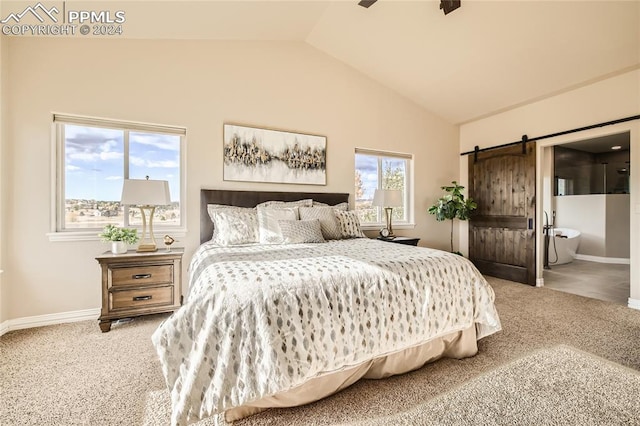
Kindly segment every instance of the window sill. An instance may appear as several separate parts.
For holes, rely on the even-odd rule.
[[[78,231],[56,232],[48,232],[46,235],[50,242],[69,242],[92,241],[101,241],[100,237],[97,237],[101,230],[97,230],[93,231]],[[175,238],[182,238],[186,237],[187,231],[185,228],[173,228],[154,232],[155,239],[161,242],[164,235],[169,234]],[[141,231],[138,230],[140,236]]]

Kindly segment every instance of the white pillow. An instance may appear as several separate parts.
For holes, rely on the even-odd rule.
[[[288,207],[298,207],[303,206],[310,207],[314,204],[312,199],[302,199],[300,200],[287,202],[283,201],[269,201],[263,202],[257,205],[257,207],[277,207],[281,208]]]
[[[259,241],[258,223],[257,212],[251,208],[249,211],[243,211],[231,209],[218,209],[210,212],[214,225],[214,229],[213,236],[211,241],[215,244],[222,246],[226,246],[242,244],[255,243]]]
[[[257,210],[254,208],[248,208],[228,205],[214,204],[207,204],[207,210],[208,214],[214,226],[213,234],[212,235],[212,239],[216,237],[216,212],[224,211],[228,213],[233,212],[253,214],[255,218],[252,223],[254,224],[255,228],[256,236],[258,232],[257,217]],[[258,238],[256,238],[253,242],[258,242]]]
[[[342,232],[333,207],[328,206],[324,207],[299,207],[300,220],[310,220],[315,219],[319,220],[323,237],[327,240],[331,240],[342,239]]]
[[[366,235],[362,231],[360,225],[360,221],[358,216],[356,212],[352,210],[348,211],[334,210],[340,226],[343,238],[366,238]]]
[[[256,208],[250,208],[234,206],[230,205],[214,204],[207,204],[207,211],[212,221],[213,221],[213,212],[224,210],[231,211],[229,210],[242,211],[251,211],[256,212]]]
[[[335,209],[346,211],[350,208],[348,202],[343,202],[332,206]],[[312,206],[315,207],[326,207],[330,205],[325,203],[319,202],[314,200]]]
[[[347,211],[349,210],[349,206],[348,202],[343,202],[330,207],[337,210]]]
[[[313,219],[311,220],[280,220],[278,221],[283,237],[283,243],[288,244],[311,243],[325,243],[321,229],[321,222],[317,219]]]
[[[298,220],[298,207],[281,208],[275,207],[257,207],[257,213],[259,229],[259,242],[263,244],[281,244],[283,239],[280,227],[278,223],[279,220]]]

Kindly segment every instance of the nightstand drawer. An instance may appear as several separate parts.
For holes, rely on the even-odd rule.
[[[173,283],[173,264],[167,264],[165,265],[152,265],[146,266],[144,265],[132,267],[115,267],[111,269],[111,285],[115,287],[118,286],[124,286],[154,284],[169,284]]]
[[[173,286],[164,286],[162,287],[154,287],[138,289],[111,291],[110,294],[110,309],[125,309],[156,305],[169,305],[173,304]]]
[[[109,251],[104,253],[96,258],[101,268],[102,305],[99,321],[99,325],[102,332],[109,332],[112,322],[119,319],[174,311],[182,305],[182,289],[181,285],[182,271],[182,258],[185,251],[181,248],[175,248],[170,251],[138,252],[131,250],[123,254],[114,254]]]

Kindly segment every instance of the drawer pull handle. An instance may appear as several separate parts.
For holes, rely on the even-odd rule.
[[[152,298],[151,294],[146,296],[139,296],[133,297],[133,301],[140,301],[151,300]]]
[[[137,274],[132,276],[133,279],[142,279],[151,278],[152,276],[152,274],[148,273],[146,274]]]

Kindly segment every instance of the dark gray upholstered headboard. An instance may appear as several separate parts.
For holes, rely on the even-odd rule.
[[[258,204],[267,201],[275,200],[282,201],[294,201],[311,198],[316,201],[332,205],[349,201],[349,193],[315,193],[293,192],[273,192],[218,190],[201,189],[200,222],[200,242],[203,243],[211,239],[213,231],[213,224],[210,219],[207,210],[207,204],[216,204],[231,205],[241,207],[254,207]]]

